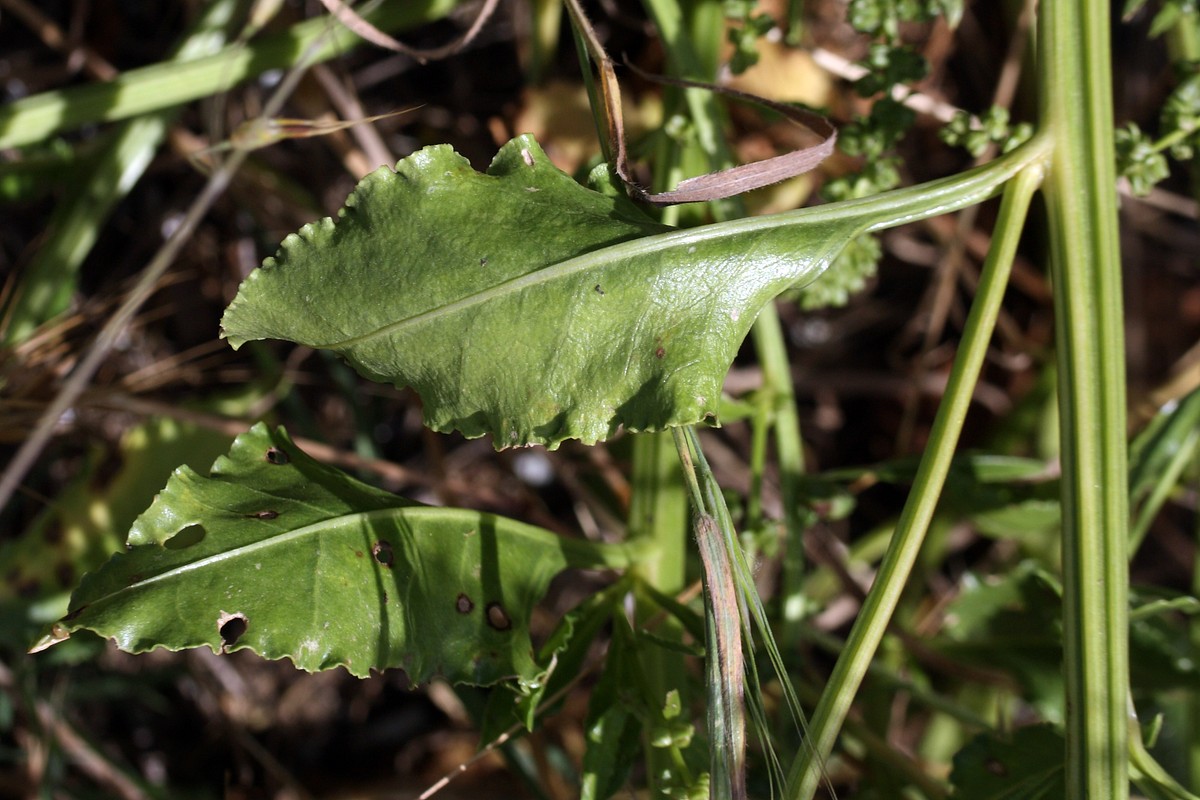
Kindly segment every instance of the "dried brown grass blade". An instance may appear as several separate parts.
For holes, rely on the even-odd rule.
[[[627,63],[626,66],[641,77],[658,83],[688,88],[701,88],[776,111],[793,122],[806,128],[821,138],[819,143],[755,162],[732,167],[681,181],[674,190],[649,195],[630,178],[627,164],[618,164],[617,173],[643,201],[656,205],[661,205],[718,200],[764,187],[811,171],[833,153],[838,131],[826,117],[804,108],[774,101],[727,87],[695,81],[651,75]],[[623,154],[625,150],[623,142],[617,150]]]
[[[701,88],[774,110],[820,137],[820,143],[759,161],[716,171],[682,181],[674,190],[651,194],[635,181],[629,168],[621,105],[620,88],[612,61],[604,49],[577,0],[565,0],[572,21],[583,39],[590,58],[596,66],[608,140],[616,173],[633,197],[654,206],[720,200],[776,183],[812,170],[833,152],[837,135],[836,129],[827,118],[810,110],[774,101],[726,87],[690,80],[651,75],[627,64],[639,76],[659,83],[687,88]]]
[[[441,47],[426,49],[414,48],[399,41],[369,23],[342,0],[321,0],[326,9],[341,23],[363,39],[384,48],[405,54],[423,64],[428,62],[442,59],[458,53],[473,41],[490,18],[499,4],[499,0],[485,0],[471,26],[460,37]]]

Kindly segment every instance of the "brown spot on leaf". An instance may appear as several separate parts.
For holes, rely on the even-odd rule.
[[[488,263],[488,257],[484,257],[479,259],[479,266],[481,267],[485,267]]]
[[[511,620],[502,605],[498,602],[491,602],[486,608],[486,616],[488,624],[494,629],[498,631],[504,631],[509,630],[512,626]]]
[[[381,540],[374,543],[372,547],[372,554],[376,561],[386,567],[391,567],[394,561],[394,555],[391,543]]]
[[[274,520],[279,516],[279,512],[272,510],[263,510],[247,515],[250,518],[262,520]]]
[[[271,447],[266,451],[265,458],[269,463],[276,465],[283,465],[289,463],[290,458],[285,450],[275,447]]]
[[[1002,762],[994,758],[989,758],[985,763],[985,768],[989,773],[1001,777],[1007,776],[1007,769]]]
[[[460,593],[456,600],[456,609],[459,614],[467,614],[473,609],[474,605],[473,601],[464,593]]]
[[[248,627],[248,621],[244,614],[238,613],[230,614],[223,611],[219,614],[217,623],[218,631],[222,641],[221,651],[226,652],[243,636]]]
[[[664,358],[666,352],[664,347],[660,346],[655,349],[655,357],[660,359]]]

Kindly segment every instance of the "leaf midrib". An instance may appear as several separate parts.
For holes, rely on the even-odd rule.
[[[357,523],[367,523],[378,519],[393,520],[397,518],[418,520],[423,517],[446,517],[451,519],[464,517],[462,509],[408,506],[339,515],[218,553],[172,568],[117,589],[87,603],[88,607],[113,600],[125,593],[135,591],[228,561],[239,559],[279,546],[283,546],[329,529]],[[479,512],[475,517],[481,525],[491,524],[511,535],[558,548],[566,566],[596,565],[622,568],[632,562],[633,556],[624,546],[571,540],[518,521]]]
[[[545,283],[568,277],[611,263],[716,239],[806,224],[844,227],[843,236],[847,239],[862,232],[881,229],[954,211],[981,201],[995,192],[1008,178],[1033,161],[1047,157],[1048,139],[1037,138],[1011,153],[976,169],[943,179],[866,198],[801,209],[768,216],[744,218],[689,229],[649,235],[617,243],[537,269],[487,288],[455,301],[389,323],[356,336],[309,345],[318,349],[344,350],[369,341],[390,336],[438,317],[455,313]],[[826,254],[818,252],[794,263],[811,263]]]

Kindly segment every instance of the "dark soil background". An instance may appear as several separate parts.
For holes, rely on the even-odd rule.
[[[628,441],[595,450],[569,444],[558,451],[494,452],[489,441],[431,434],[422,428],[416,395],[363,381],[335,358],[276,342],[235,353],[218,338],[218,320],[245,275],[301,224],[335,213],[380,146],[392,162],[427,144],[449,142],[482,170],[504,140],[531,128],[564,169],[577,170],[599,150],[580,96],[579,65],[566,28],[536,81],[531,74],[530,3],[509,1],[465,52],[430,64],[364,45],[306,77],[283,116],[311,119],[344,112],[347,97],[367,115],[418,107],[377,122],[374,146],[356,128],[260,149],[208,215],[0,516],[0,797],[136,797],[325,798],[411,797],[472,756],[479,742],[471,721],[483,692],[410,686],[399,671],[360,681],[339,671],[310,675],[242,653],[219,657],[205,651],[128,656],[83,635],[37,656],[26,656],[39,607],[59,608],[83,571],[124,539],[110,521],[141,510],[181,460],[203,470],[256,415],[284,425],[316,456],[417,500],[495,511],[569,534],[589,523],[576,510],[599,505],[620,516],[627,493]],[[940,218],[887,233],[879,276],[845,307],[811,312],[783,303],[810,470],[852,466],[920,453],[954,354],[996,207],[986,203],[962,241],[966,267],[955,273],[944,255],[959,235],[954,218]],[[68,316],[23,345],[0,351],[0,464],[8,461],[95,335],[206,181],[186,154],[216,143],[261,108],[271,84],[259,79],[183,109],[167,146],[108,221],[83,267]],[[1133,421],[1197,385],[1200,324],[1200,233],[1187,169],[1177,171],[1149,201],[1123,197],[1129,387]],[[96,80],[82,66],[84,48],[122,71],[164,59],[200,3],[48,0],[37,8],[67,36],[63,48],[52,48],[15,10],[17,0],[0,0],[0,98],[4,101]],[[1037,223],[1030,229],[963,444],[1033,457],[1040,454],[1055,329]],[[955,33],[938,24],[910,27],[904,34],[932,63],[921,91],[964,109],[985,110],[1010,52],[1014,22],[1000,3],[972,2]],[[1129,23],[1115,20],[1117,120],[1156,130],[1158,110],[1175,81],[1161,42],[1148,40],[1146,13]],[[6,297],[19,283],[58,202],[73,190],[70,165],[33,190],[6,200],[0,217],[0,273]],[[1169,505],[1133,566],[1136,581],[1189,592],[1195,544],[1194,497]],[[639,3],[607,0],[588,6],[610,51],[656,73],[665,58]],[[559,753],[579,764],[586,685],[528,741],[549,797],[573,796],[550,762]],[[937,140],[938,121],[922,114],[900,146],[906,184],[950,174],[971,160]],[[844,22],[844,2],[806,2],[804,45],[858,59],[866,45]],[[491,753],[445,789],[440,797],[539,797],[510,773],[501,753]],[[747,490],[749,428],[737,423],[704,434],[719,478],[734,494]],[[839,123],[867,108],[844,81],[809,63],[806,71],[762,75],[782,93],[799,73]],[[834,543],[847,542],[893,515],[904,493],[879,486],[861,493],[854,517],[825,531]],[[161,464],[130,447],[129,432],[163,417],[186,427],[190,451],[169,450]],[[1005,545],[964,532],[954,561],[941,566],[945,588],[964,570],[994,558]],[[728,136],[742,154],[774,150],[780,133],[754,115],[739,115]],[[478,6],[468,2],[453,17],[401,35],[414,46],[438,46],[462,32]],[[739,394],[759,384],[759,369],[748,345],[730,373],[728,390]],[[796,202],[818,202],[812,188],[859,165],[841,154],[825,164]],[[546,630],[581,587],[552,590],[540,624]],[[287,2],[270,28],[323,13],[317,3]],[[90,126],[61,138],[84,159],[106,126]],[[652,109],[659,88],[627,76],[637,107]],[[114,486],[132,486],[122,512],[104,512]],[[787,201],[781,189],[751,198],[758,205]],[[782,21],[784,2],[762,4]],[[1014,116],[1028,119],[1036,109],[1017,104]],[[151,443],[166,430],[142,428]],[[0,151],[0,167],[19,158]]]

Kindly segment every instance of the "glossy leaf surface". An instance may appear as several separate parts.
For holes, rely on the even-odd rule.
[[[483,175],[447,146],[432,146],[365,178],[348,199],[336,223],[328,217],[287,238],[277,254],[249,276],[224,315],[223,333],[236,348],[248,340],[276,338],[337,351],[369,378],[414,387],[424,400],[426,423],[435,430],[459,430],[471,438],[491,432],[498,446],[542,443],[553,447],[568,437],[594,443],[619,429],[654,430],[716,418],[723,377],[760,308],[785,288],[816,276],[866,221],[855,215],[802,225],[747,220],[678,232],[653,222],[627,201],[585,188],[554,167],[532,138],[525,136],[507,143]]]
[[[218,459],[209,478],[184,467],[177,470],[150,508],[133,524],[126,551],[86,578],[75,593],[64,626],[71,630],[85,628],[114,639],[123,650],[139,652],[161,646],[174,650],[203,646],[222,652],[248,648],[267,658],[287,658],[309,671],[343,666],[356,675],[402,666],[414,682],[441,675],[452,681],[485,685],[510,677],[533,681],[542,671],[534,661],[528,626],[532,608],[553,576],[568,566],[621,566],[624,552],[562,537],[515,521],[473,511],[427,507],[363,484],[308,457],[281,431],[259,425],[237,439],[228,456]]]

